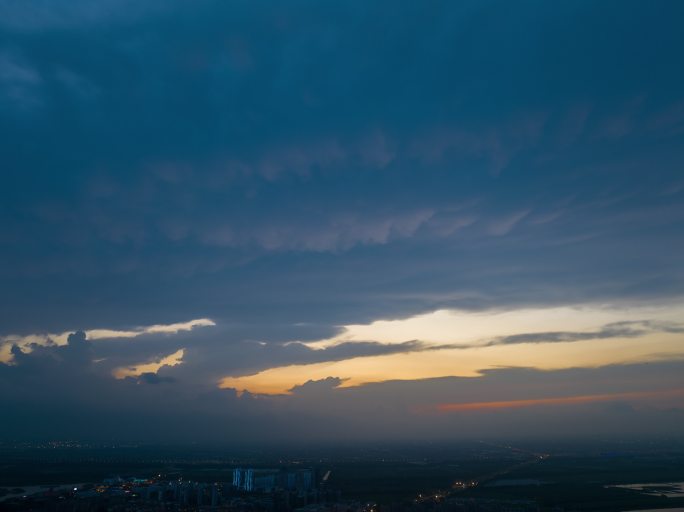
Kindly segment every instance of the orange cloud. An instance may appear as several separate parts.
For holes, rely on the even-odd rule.
[[[500,401],[455,403],[442,403],[435,406],[436,411],[444,413],[485,410],[508,409],[547,405],[581,404],[617,400],[634,400],[654,398],[684,397],[684,389],[669,390],[602,394],[544,398]]]

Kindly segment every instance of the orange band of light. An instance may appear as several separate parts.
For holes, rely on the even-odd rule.
[[[608,401],[619,399],[639,399],[657,397],[684,396],[684,389],[671,390],[636,392],[603,394],[545,398],[501,401],[458,403],[442,403],[435,406],[436,410],[440,412],[451,412],[481,410],[509,408],[517,408],[544,405],[578,404],[595,402]]]

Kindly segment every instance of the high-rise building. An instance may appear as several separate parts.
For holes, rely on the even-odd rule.
[[[244,470],[240,468],[237,468],[233,470],[233,486],[237,488],[241,488],[243,480],[243,476]]]
[[[249,469],[245,471],[243,489],[250,492],[254,490],[254,471],[253,469]]]

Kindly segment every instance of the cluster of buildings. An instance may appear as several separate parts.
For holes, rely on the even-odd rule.
[[[233,481],[208,483],[178,479],[151,478],[147,479],[133,478],[107,478],[99,484],[89,484],[71,488],[46,490],[2,503],[10,510],[48,510],[77,512],[106,510],[117,511],[177,511],[194,510],[248,512],[291,512],[304,508],[322,510],[323,505],[339,502],[339,493],[316,485],[316,472],[312,469],[268,469],[238,468],[233,471]],[[342,509],[330,512],[348,512]]]
[[[204,506],[217,507],[224,501],[224,497],[230,494],[222,483],[205,483],[185,481],[177,480],[179,481],[159,482],[155,482],[149,485],[132,487],[131,490],[134,496],[146,501],[168,503],[176,503],[185,507],[195,506],[200,507]]]
[[[271,492],[278,489],[290,491],[295,491],[301,495],[307,493],[314,488],[314,470],[310,469],[298,469],[294,470],[290,469],[246,469],[238,468],[233,471],[233,487],[248,492]]]

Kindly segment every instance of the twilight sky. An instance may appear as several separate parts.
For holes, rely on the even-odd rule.
[[[0,439],[57,438],[226,442],[240,440],[460,439],[491,436],[668,435],[684,432],[684,35],[682,1],[352,1],[0,0],[0,411]]]

